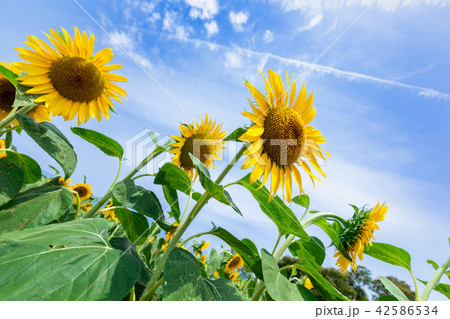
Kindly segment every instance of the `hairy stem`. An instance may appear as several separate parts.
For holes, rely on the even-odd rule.
[[[420,299],[422,301],[427,301],[432,290],[438,285],[441,278],[450,266],[450,258],[439,268],[438,268],[436,272],[432,278],[428,283],[426,286],[424,291]]]

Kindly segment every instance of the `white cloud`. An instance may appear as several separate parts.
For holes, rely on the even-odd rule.
[[[241,32],[244,30],[243,25],[247,23],[249,15],[248,14],[241,11],[237,13],[236,13],[232,11],[229,14],[229,19],[233,27],[236,31]]]
[[[242,67],[242,63],[243,63],[241,54],[240,54],[236,51],[227,51],[229,52],[225,52],[225,66],[227,67],[234,68],[238,68]]]
[[[374,0],[363,0],[359,1],[349,0],[318,0],[314,1],[296,0],[272,0],[272,2],[281,3],[281,5],[285,11],[300,10],[306,12],[326,10],[331,10],[339,8],[343,8],[353,6],[362,6],[367,7],[373,4]],[[375,6],[383,10],[392,12],[398,9],[405,8],[416,8],[423,5],[431,6],[433,7],[438,6],[442,7],[450,5],[450,1],[434,0],[399,0],[395,1],[389,0],[378,0]]]
[[[319,13],[319,14],[314,15],[310,20],[307,25],[305,25],[297,29],[296,31],[299,32],[307,31],[312,29],[315,27],[322,21],[323,15]]]
[[[264,37],[263,38],[266,43],[269,43],[273,41],[274,39],[274,35],[272,31],[268,30],[266,30],[264,34]]]
[[[192,7],[189,14],[191,18],[196,19],[198,18],[203,19],[210,19],[214,17],[219,11],[218,3],[217,0],[185,0],[187,4],[188,4]]]
[[[112,45],[116,50],[123,50],[124,53],[130,57],[133,61],[146,69],[151,69],[152,67],[151,63],[147,58],[140,54],[136,51],[137,41],[134,32],[127,33],[123,31],[115,30],[109,33],[109,37],[110,36],[107,40],[108,44]]]
[[[170,32],[173,36],[179,40],[187,40],[188,37],[192,31],[192,28],[188,27],[185,27],[176,23],[177,17],[177,16],[176,12],[172,11],[165,11],[165,16],[163,20],[163,30],[166,30]]]
[[[151,16],[148,19],[149,22],[153,23],[161,19],[161,16],[159,12],[153,12]]]
[[[210,36],[217,34],[219,31],[217,23],[213,19],[213,21],[205,23],[205,27],[207,32],[207,35]]]

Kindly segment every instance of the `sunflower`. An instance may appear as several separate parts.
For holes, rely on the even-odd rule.
[[[80,202],[81,202],[91,197],[92,193],[92,188],[89,184],[83,183],[79,183],[69,188],[77,192],[80,198]]]
[[[314,287],[311,281],[307,276],[304,283],[305,288],[308,288],[306,289],[311,290],[313,287],[314,289]]]
[[[199,249],[201,251],[202,251],[208,248],[208,247],[210,243],[211,242],[203,242]]]
[[[4,149],[6,148],[6,144],[4,139],[0,139],[0,149]],[[6,152],[2,151],[0,151],[0,158],[4,158],[8,156],[7,155]]]
[[[71,184],[72,179],[68,178],[68,179],[63,178],[65,177],[60,177],[58,181],[60,185],[61,185],[67,188],[71,188],[72,187]]]
[[[202,255],[200,259],[200,262],[204,264],[206,261],[207,257],[206,253],[205,255]]]
[[[109,120],[110,108],[113,108],[112,98],[122,103],[119,96],[126,97],[126,91],[110,81],[126,82],[128,78],[108,72],[122,68],[119,64],[105,65],[113,59],[112,49],[106,48],[93,55],[94,44],[95,40],[93,34],[88,38],[84,30],[81,34],[75,26],[75,35],[73,39],[65,29],[61,28],[63,33],[50,29],[51,35],[45,34],[56,49],[53,48],[45,42],[34,36],[28,36],[26,44],[32,49],[16,48],[18,55],[30,63],[21,63],[20,67],[23,72],[29,73],[18,78],[22,85],[33,87],[26,92],[32,94],[43,94],[34,101],[40,103],[46,103],[52,115],[62,115],[65,120],[72,120],[78,113],[78,125],[95,116],[100,123],[102,114]]]
[[[278,74],[269,69],[269,77],[267,81],[263,75],[267,94],[267,98],[249,82],[244,83],[250,91],[258,106],[255,106],[249,99],[253,112],[243,112],[242,114],[250,119],[254,124],[238,139],[252,143],[243,154],[248,155],[243,164],[242,169],[254,167],[250,176],[250,183],[254,183],[263,175],[261,187],[266,183],[270,172],[271,176],[271,185],[270,189],[271,197],[275,196],[280,184],[285,200],[285,193],[289,203],[292,199],[292,175],[298,184],[301,194],[304,193],[302,186],[302,181],[300,173],[295,164],[300,166],[308,173],[314,185],[314,179],[320,180],[311,171],[307,161],[324,177],[326,176],[320,167],[316,157],[326,160],[324,153],[330,155],[317,144],[326,142],[319,131],[308,125],[315,117],[316,111],[313,105],[313,92],[308,98],[304,84],[300,92],[296,98],[296,83],[293,77],[292,89],[289,95],[289,77],[286,73],[287,84],[285,89],[282,81]]]
[[[167,232],[165,237],[165,241],[168,242],[172,239],[176,230],[179,225],[178,223],[174,223],[170,226],[176,227],[175,228]]]
[[[244,266],[244,262],[242,258],[237,254],[234,254],[228,261],[226,264],[225,269],[224,271],[229,274],[230,274],[235,270],[239,269]]]
[[[81,206],[81,207],[83,211],[83,213],[85,213],[89,211],[92,207],[92,203],[90,202],[82,205]]]
[[[6,78],[0,74],[0,121],[4,119],[12,110],[12,106],[15,100],[16,89],[12,83]],[[46,105],[40,104],[33,109],[25,113],[29,115],[37,122],[42,122],[51,120],[51,115],[49,114]],[[18,75],[21,73],[18,63],[11,63],[5,62],[5,64],[0,61],[0,64],[12,72]],[[15,126],[19,125],[18,121],[13,121],[13,125]]]
[[[106,209],[101,210],[102,215],[104,215],[107,220],[109,220],[113,219],[116,223],[118,220],[117,216],[115,214],[114,209],[107,209],[113,206],[113,201],[109,201],[106,206]]]
[[[222,145],[226,142],[221,140],[226,136],[226,132],[221,130],[223,124],[217,125],[215,120],[213,123],[212,119],[205,115],[205,120],[201,119],[201,124],[199,125],[197,121],[188,125],[180,125],[181,136],[171,136],[177,141],[171,144],[175,148],[169,152],[175,153],[172,163],[173,163],[181,167],[190,177],[193,181],[197,178],[198,173],[189,155],[190,152],[197,158],[208,168],[212,165],[215,167],[214,162],[214,158],[220,160],[221,149],[226,148]]]
[[[373,233],[375,229],[380,229],[376,223],[384,220],[388,207],[387,205],[383,204],[380,206],[378,202],[377,204],[372,210],[366,210],[363,208],[357,211],[349,221],[349,225],[343,232],[340,237],[340,239],[343,244],[346,251],[352,259],[351,261],[346,258],[338,251],[335,253],[334,257],[338,257],[336,264],[344,275],[347,271],[348,265],[349,263],[355,273],[357,267],[356,260],[357,255],[361,261],[363,257],[364,248],[372,245],[371,238],[375,239]]]
[[[237,272],[233,272],[229,274],[229,279],[234,282],[235,281],[238,279],[239,273]]]

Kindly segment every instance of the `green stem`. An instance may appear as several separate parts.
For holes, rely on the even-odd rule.
[[[143,174],[139,175],[130,179],[135,180],[139,178],[149,176],[149,177],[153,177],[157,175],[158,174]]]
[[[33,106],[25,106],[21,108],[21,109],[17,111],[18,107],[14,107],[11,111],[4,119],[0,121],[0,129],[2,129],[8,125],[14,120],[17,113],[26,113],[36,107],[36,105],[31,105]]]
[[[76,213],[74,219],[75,221],[78,217],[80,212],[80,198],[78,192],[75,191],[67,188],[65,189],[69,190],[76,198]]]
[[[149,292],[148,295],[151,297],[147,300],[151,300],[150,299],[153,295],[154,293],[161,284],[162,284],[163,278],[162,278],[157,282],[156,283]]]
[[[129,301],[134,301],[136,300],[135,291],[135,287],[133,286],[130,291],[129,296]]]
[[[115,228],[112,232],[108,237],[108,242],[112,237],[113,239],[113,236],[118,229],[119,227],[118,223],[115,227]]]
[[[303,222],[301,223],[303,227],[304,228],[305,228],[310,225],[316,220],[322,218],[333,218],[339,220],[343,225],[347,224],[347,219],[346,219],[341,216],[334,213],[330,213],[327,212],[323,213],[317,213],[312,216]]]
[[[165,251],[163,255],[148,284],[140,300],[145,301],[150,299],[152,295],[150,293],[153,289],[152,287],[155,285],[163,270],[166,261],[170,253],[179,241],[181,237],[200,211],[212,196],[209,193],[205,192],[198,201],[191,211],[187,217],[185,222],[180,225],[175,232],[173,237]],[[216,180],[215,183],[219,184],[243,154],[246,148],[245,144],[230,162],[224,170],[219,176]]]
[[[153,243],[149,242],[148,243],[140,246],[137,250],[138,253],[140,253],[147,247]],[[160,227],[158,226],[156,226],[154,230],[152,232],[147,238],[147,239],[151,239],[156,233],[156,232],[160,230]]]
[[[441,278],[450,266],[450,257],[436,272],[432,278],[428,283],[426,286],[424,291],[420,299],[422,301],[427,301],[432,290],[438,285]]]
[[[278,238],[272,252],[272,256],[274,254],[279,243],[282,236],[281,233],[278,237]]]
[[[197,237],[199,237],[203,235],[209,234],[209,232],[200,232],[202,233],[198,233],[189,237],[181,243],[181,246],[185,245],[187,242]]]
[[[300,219],[300,223],[302,221],[309,211],[309,208],[307,208],[301,218]]]
[[[252,301],[258,301],[260,297],[264,291],[265,290],[265,286],[264,282],[261,281],[259,287],[255,288],[255,291],[252,297]]]
[[[15,130],[21,126],[14,126],[9,128],[8,128],[3,131],[0,132],[0,136],[2,136],[2,135],[11,131]]]
[[[417,301],[421,300],[419,298],[419,294],[418,287],[416,279],[411,270],[408,270],[412,277],[414,282],[415,288],[415,300]]]
[[[118,174],[117,172],[116,177],[109,189],[110,190],[112,191],[112,189],[117,182],[118,179],[120,175],[122,167],[122,161],[119,161],[119,165]]]
[[[190,205],[192,198],[192,193],[193,195],[192,187],[189,191],[189,196],[188,201],[187,203],[179,224],[183,223],[183,222],[186,217],[187,212],[190,206]]]

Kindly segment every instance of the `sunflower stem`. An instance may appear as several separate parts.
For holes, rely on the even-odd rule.
[[[147,238],[148,240],[154,237],[157,232],[161,229],[159,226],[156,226],[154,230],[152,232]],[[138,253],[140,253],[147,247],[151,244],[153,243],[149,242],[148,243],[141,245],[137,250]]]
[[[260,297],[264,291],[265,290],[265,286],[264,282],[260,281],[258,286],[259,287],[255,288],[255,292],[252,297],[252,301],[258,301]]]
[[[0,132],[0,136],[1,136],[6,133],[13,131],[20,127],[21,126],[15,126],[8,128],[3,131]]]
[[[70,189],[66,188],[67,189],[75,196],[76,200],[76,213],[74,219],[75,221],[78,218],[80,210],[80,198],[78,192],[75,191]]]
[[[443,275],[450,267],[450,258],[439,268],[438,268],[436,272],[432,278],[428,283],[426,286],[424,291],[420,299],[422,301],[427,301],[432,290],[438,285],[440,280]]]
[[[415,301],[420,301],[418,288],[417,283],[417,281],[411,270],[408,270],[412,277],[414,282],[415,290]]]
[[[135,291],[135,287],[133,286],[130,291],[129,296],[129,301],[134,301],[136,300]]]
[[[110,235],[108,237],[108,241],[112,238],[113,238],[114,233],[115,234],[119,227],[119,223],[118,225],[117,223],[114,229]]]
[[[188,201],[186,205],[186,207],[180,220],[180,224],[183,223],[183,222],[186,217],[187,212],[190,206],[191,200],[192,200],[192,196],[193,192],[191,187],[189,191],[189,196]]]
[[[154,177],[158,174],[143,174],[139,175],[130,179],[135,180],[139,178],[148,176],[150,177]]]
[[[112,189],[117,182],[118,179],[120,175],[122,167],[122,160],[119,160],[119,167],[118,172],[115,179],[110,187],[109,191],[110,190],[112,190]]]
[[[334,213],[324,212],[326,213],[317,213],[312,216],[303,222],[301,223],[303,228],[305,228],[312,224],[315,220],[323,218],[333,218],[337,220],[343,224],[344,225],[346,225],[348,221],[346,219],[339,215]]]
[[[193,235],[189,237],[180,244],[183,245],[187,243],[189,241],[195,238],[199,237],[203,235],[209,234],[209,232],[200,232],[202,233],[198,233]]]
[[[278,238],[276,242],[272,252],[271,254],[274,255],[274,254],[279,243],[282,236],[282,234],[279,234]]]
[[[231,169],[237,162],[243,154],[244,152],[247,148],[245,144],[244,144],[235,156],[230,162],[224,170],[215,181],[216,184],[220,184],[220,183],[223,179],[228,173]]]
[[[9,114],[2,120],[0,122],[0,130],[2,129],[11,123],[15,118],[17,113],[26,113],[36,107],[36,105],[31,105],[33,106],[25,106],[18,110],[17,111],[18,107],[17,106],[13,108]]]

